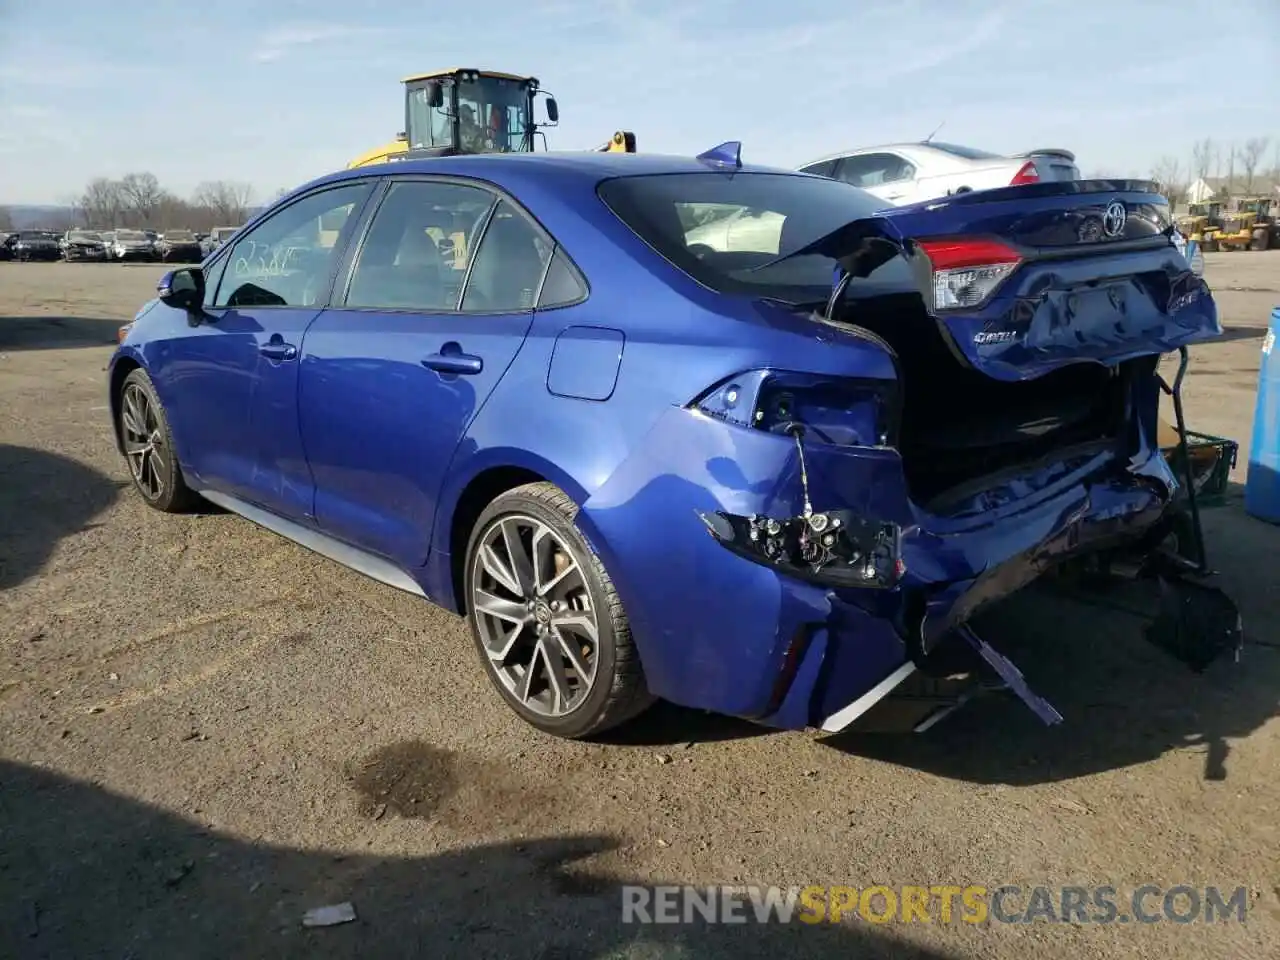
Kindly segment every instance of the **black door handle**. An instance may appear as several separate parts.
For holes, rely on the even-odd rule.
[[[483,360],[479,356],[463,353],[459,344],[455,342],[449,342],[444,345],[439,352],[431,355],[421,361],[424,366],[442,373],[469,375],[475,375],[481,373],[483,369]]]

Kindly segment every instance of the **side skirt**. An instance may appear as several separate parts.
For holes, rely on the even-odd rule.
[[[366,552],[320,532],[289,520],[235,497],[215,491],[198,490],[199,494],[212,503],[255,523],[282,537],[379,582],[426,599],[426,595],[421,586],[406,572],[386,559]]]

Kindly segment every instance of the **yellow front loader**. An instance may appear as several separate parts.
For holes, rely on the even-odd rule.
[[[347,165],[351,168],[404,159],[476,153],[533,152],[539,137],[546,148],[543,128],[557,125],[559,116],[556,99],[542,90],[536,77],[467,68],[451,68],[404,78],[405,127],[396,139],[364,153]],[[635,134],[621,130],[597,151],[635,153]],[[540,123],[535,117],[535,100],[543,96],[546,119]]]

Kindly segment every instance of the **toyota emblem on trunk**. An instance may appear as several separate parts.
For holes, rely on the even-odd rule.
[[[1107,206],[1102,219],[1103,233],[1109,238],[1117,237],[1123,232],[1126,221],[1126,211],[1124,205],[1119,201],[1114,201]]]

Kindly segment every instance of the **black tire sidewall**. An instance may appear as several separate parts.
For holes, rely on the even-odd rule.
[[[539,730],[558,736],[572,738],[584,736],[597,728],[612,696],[617,663],[616,634],[608,592],[597,572],[603,565],[573,521],[538,497],[516,490],[499,496],[481,514],[472,531],[466,551],[464,584],[468,621],[477,653],[492,685],[517,715]],[[531,711],[506,689],[490,662],[470,600],[473,590],[475,551],[483,533],[500,517],[513,514],[526,514],[547,524],[574,553],[574,558],[582,571],[592,606],[597,614],[597,668],[592,689],[585,701],[571,713],[560,717],[549,717]]]

